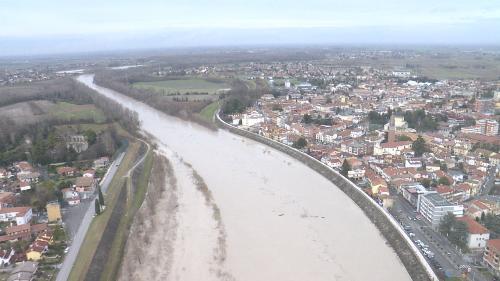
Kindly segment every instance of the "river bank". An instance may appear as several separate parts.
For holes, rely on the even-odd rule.
[[[362,210],[329,180],[291,156],[261,143],[236,135],[225,130],[214,131],[194,123],[169,116],[133,99],[94,84],[92,76],[79,76],[79,81],[138,113],[142,130],[153,137],[159,150],[164,152],[171,164],[176,183],[175,223],[171,223],[173,235],[165,235],[165,229],[160,222],[147,234],[156,239],[143,245],[147,253],[168,242],[170,251],[161,251],[161,257],[170,257],[169,265],[158,266],[156,257],[151,259],[140,257],[141,263],[155,266],[155,276],[164,276],[166,280],[332,280],[412,280],[400,260]],[[164,209],[163,216],[172,215]],[[152,217],[146,217],[152,222],[157,221]]]
[[[405,235],[403,230],[395,222],[388,213],[381,209],[373,200],[368,197],[358,188],[348,180],[336,172],[319,161],[293,148],[269,139],[254,133],[243,130],[228,124],[221,119],[217,112],[214,120],[218,126],[231,132],[265,144],[285,153],[302,162],[332,182],[354,201],[371,221],[375,224],[402,261],[410,275],[414,281],[423,280],[439,280],[436,276],[425,259],[417,249],[413,249],[414,245]]]

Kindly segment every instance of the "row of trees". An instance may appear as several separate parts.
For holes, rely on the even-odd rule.
[[[403,113],[399,108],[396,112],[403,115],[405,120],[408,124],[409,127],[421,132],[428,131],[432,131],[437,130],[438,126],[438,121],[447,121],[446,115],[436,115],[434,116],[426,113],[424,110],[420,109],[413,111],[407,111]],[[383,113],[381,114],[375,111],[370,111],[368,115],[368,119],[371,124],[375,124],[382,125],[388,123],[393,113],[390,108],[387,113]]]
[[[302,119],[302,123],[308,124],[325,125],[331,126],[333,123],[333,122],[332,118],[328,116],[322,117],[323,116],[318,116],[315,118],[308,114],[304,114]]]
[[[420,109],[413,111],[406,111],[404,114],[404,118],[407,123],[409,127],[421,132],[429,131],[433,131],[437,130],[438,126],[437,120],[447,121],[445,116],[433,116],[425,113],[425,110]]]
[[[368,115],[368,119],[371,124],[386,125],[384,124],[388,123],[392,115],[392,110],[388,109],[390,110],[386,113],[379,114],[378,112],[374,111],[370,111]]]
[[[295,141],[293,142],[292,147],[296,148],[297,149],[302,149],[307,146],[307,141],[304,137],[300,137]]]
[[[92,98],[86,93],[86,89],[70,78],[60,78],[57,79],[32,83],[27,86],[26,85],[10,87],[0,87],[0,106],[5,106],[21,102],[37,100],[47,100],[55,102],[60,101],[69,101],[76,104],[87,104],[92,103]]]
[[[423,153],[428,151],[425,140],[424,140],[422,136],[419,135],[416,140],[412,143],[412,150],[413,150],[416,157],[419,157],[423,155]]]
[[[105,203],[103,194],[101,189],[99,185],[98,188],[98,198],[95,199],[95,214],[99,216],[102,210],[103,206],[105,206]]]
[[[264,94],[270,93],[270,90],[265,81],[258,79],[255,81],[256,89],[250,89],[244,81],[240,80],[236,80],[231,83],[231,90],[227,93],[228,97],[225,102],[222,108],[222,113],[227,114],[242,113],[245,109],[253,104]]]

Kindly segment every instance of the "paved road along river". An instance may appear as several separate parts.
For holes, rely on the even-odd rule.
[[[78,76],[78,81],[138,113],[142,129],[154,137],[172,165],[176,178],[176,213],[174,222],[175,230],[164,228],[159,222],[147,247],[155,248],[168,243],[170,251],[153,260],[143,257],[140,263],[145,272],[153,272],[156,278],[171,280],[333,280],[410,280],[409,275],[393,250],[385,244],[384,238],[358,207],[343,193],[330,182],[306,166],[287,155],[261,144],[230,133],[224,130],[212,131],[201,126],[166,115],[144,104],[93,83],[93,75]],[[200,181],[206,183],[205,188],[200,188]]]

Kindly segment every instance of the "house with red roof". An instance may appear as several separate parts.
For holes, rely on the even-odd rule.
[[[75,175],[76,169],[72,167],[64,166],[60,167],[59,166],[56,170],[58,175],[63,176],[69,176],[71,177]]]
[[[30,222],[32,217],[32,208],[30,207],[14,207],[10,208],[4,208],[0,209],[0,221],[7,222],[12,221],[16,221],[17,225],[19,225],[26,224]]]
[[[483,226],[475,220],[469,217],[465,216],[457,219],[459,221],[465,222],[468,228],[467,243],[468,248],[472,250],[481,250],[485,248],[486,244],[490,237],[490,233],[488,229]]]
[[[480,218],[483,213],[486,215],[489,213],[492,213],[492,207],[488,204],[487,203],[480,200],[472,200],[468,205],[465,214],[470,217],[474,219],[476,218]]]

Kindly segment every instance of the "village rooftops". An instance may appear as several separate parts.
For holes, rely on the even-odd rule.
[[[397,148],[397,147],[410,145],[413,143],[409,141],[398,141],[396,142],[389,142],[380,144],[381,147],[384,148]]]

